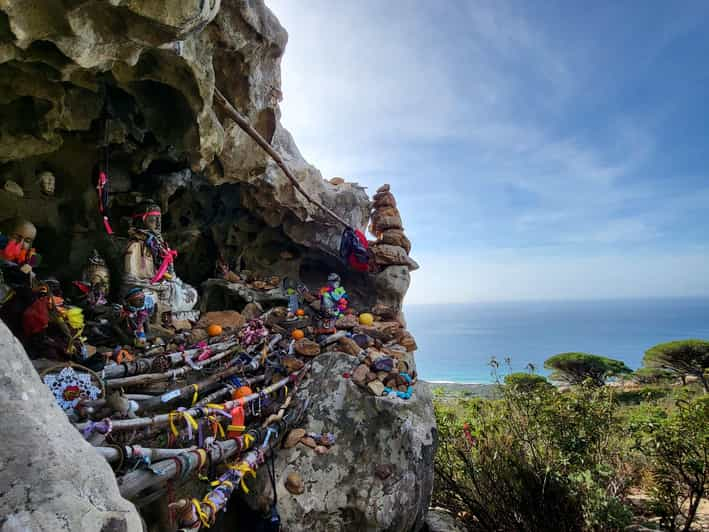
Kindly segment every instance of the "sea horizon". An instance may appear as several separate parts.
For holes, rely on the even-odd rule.
[[[526,371],[531,363],[538,374],[548,375],[542,364],[551,355],[563,352],[587,352],[621,360],[634,370],[641,366],[644,352],[654,345],[671,340],[709,337],[709,296],[655,296],[648,297],[571,300],[550,299],[536,300],[453,303],[418,303],[404,305],[404,315],[419,347],[416,357],[419,378],[432,383],[489,384],[511,371]],[[489,363],[494,356],[500,366],[495,376]],[[505,360],[510,357],[511,368],[505,367]]]

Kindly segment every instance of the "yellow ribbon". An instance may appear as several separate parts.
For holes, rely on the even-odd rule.
[[[212,511],[212,518],[210,524],[213,524],[216,519],[216,518],[218,511],[216,504],[205,496],[202,501],[202,503],[208,505]]]
[[[243,432],[246,428],[245,426],[241,425],[233,425],[229,424],[227,428],[227,431],[239,431]]]
[[[206,406],[207,408],[214,409],[224,410],[224,404],[220,404],[208,403]]]
[[[229,465],[227,466],[229,469],[241,472],[240,483],[241,487],[245,494],[249,494],[249,490],[245,482],[245,478],[248,473],[254,478],[256,478],[256,474],[249,464],[245,462],[240,463],[235,465]]]
[[[196,403],[198,398],[198,394],[199,388],[198,384],[193,384],[194,392],[191,406],[194,406]]]
[[[198,430],[198,425],[192,415],[185,411],[173,411],[168,414],[169,425],[172,432],[175,437],[179,436],[179,431],[176,426],[175,421],[183,418],[191,425],[194,430]]]
[[[200,520],[204,527],[209,528],[211,525],[208,517],[201,507],[200,501],[193,497],[192,503]]]
[[[243,439],[244,441],[244,449],[246,449],[250,448],[255,439],[254,436],[250,435],[251,434],[245,434]]]

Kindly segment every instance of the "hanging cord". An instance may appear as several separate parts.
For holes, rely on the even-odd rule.
[[[214,96],[228,114],[276,163],[281,169],[297,190],[309,201],[346,228],[352,229],[350,224],[326,206],[316,200],[306,192],[296,178],[290,171],[281,157],[273,148],[251,125],[248,121],[227,99],[216,86]]]
[[[275,450],[272,440],[269,444],[270,456],[269,455],[268,471],[271,483],[273,494],[273,504],[272,504],[269,522],[269,526],[268,530],[271,532],[279,532],[281,521],[277,509],[277,495],[275,469]]]

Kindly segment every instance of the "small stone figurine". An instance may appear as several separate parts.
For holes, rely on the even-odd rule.
[[[152,294],[142,290],[143,289],[137,287],[130,290],[125,297],[125,302],[122,313],[122,317],[128,330],[134,336],[134,346],[144,348],[147,342],[146,328],[155,310],[155,301]]]
[[[81,289],[86,295],[86,300],[90,307],[102,306],[108,304],[108,296],[110,292],[110,272],[105,262],[97,250],[94,250],[92,255],[89,257],[88,262],[82,273],[82,280],[79,284]]]
[[[40,190],[43,196],[48,197],[52,197],[55,195],[56,179],[53,173],[48,171],[45,171],[39,174],[39,178]]]

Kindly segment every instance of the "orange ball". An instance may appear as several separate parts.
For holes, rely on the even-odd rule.
[[[305,311],[302,309],[297,309],[296,314],[296,315],[301,317],[305,315]]]
[[[251,388],[247,386],[242,386],[232,391],[232,398],[234,401],[252,394],[253,392]]]
[[[302,329],[296,329],[292,331],[292,338],[296,339],[294,340],[299,340],[303,338],[304,338],[305,335]]]
[[[221,335],[223,331],[221,326],[217,324],[213,324],[208,327],[207,332],[210,337],[213,337]]]

